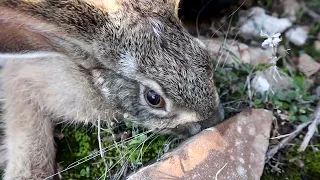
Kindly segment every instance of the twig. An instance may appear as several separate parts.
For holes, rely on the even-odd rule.
[[[281,135],[274,137],[270,138],[271,140],[276,139],[281,139],[292,135],[293,133],[292,131],[292,133]]]
[[[215,176],[215,180],[218,180],[218,174],[225,168],[228,163],[228,162],[220,169],[219,169]]]
[[[305,150],[314,134],[317,129],[318,126],[320,122],[320,102],[319,102],[316,109],[315,114],[315,118],[312,122],[308,127],[308,131],[303,140],[303,141],[298,150],[300,152]]]
[[[313,20],[317,22],[318,23],[320,23],[320,15],[316,13],[307,7],[304,2],[300,1],[301,6],[303,11],[309,15],[309,16],[313,18]]]
[[[271,171],[279,173],[281,173],[281,168],[278,167],[283,164],[281,163],[280,162],[280,157],[281,157],[279,153],[278,156],[276,160],[276,164],[274,165],[272,165],[269,161],[269,164],[272,169]]]
[[[269,150],[268,151],[266,157],[265,163],[269,162],[271,158],[273,158],[274,155],[281,149],[286,146],[288,142],[289,142],[293,139],[306,127],[312,122],[310,121],[299,125],[299,126],[296,127],[295,132],[294,130],[291,134],[290,132],[291,135],[285,138],[281,141],[280,142],[278,145]]]

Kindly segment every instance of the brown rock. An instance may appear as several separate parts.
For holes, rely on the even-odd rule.
[[[285,17],[289,19],[291,22],[295,22],[297,18],[297,14],[296,16],[298,10],[299,10],[301,6],[300,5],[297,1],[298,0],[283,0],[281,4],[281,5],[283,8],[283,15],[282,13],[281,17]]]
[[[224,42],[218,39],[214,39],[201,37],[199,39],[202,41],[210,53],[211,56],[217,61],[221,64],[225,64],[230,65],[236,67],[239,65],[239,62],[245,63],[254,66],[261,64],[268,64],[272,55],[272,49],[266,49],[266,50],[259,48],[250,47],[247,45],[234,40],[229,39]]]
[[[302,46],[306,43],[310,29],[308,26],[297,26],[299,27],[292,28],[288,30],[285,34],[286,38],[291,42],[297,46]]]
[[[261,64],[268,64],[270,61],[271,55],[272,57],[273,52],[271,48],[266,49],[250,47],[249,49],[250,59],[250,65],[255,66]]]
[[[130,176],[128,180],[144,180],[183,179],[204,180],[209,179],[211,180],[217,177],[219,180],[226,179],[234,179],[238,180],[245,179],[260,179],[264,166],[265,154],[267,150],[272,119],[272,112],[265,110],[258,110],[252,109],[243,112],[216,126],[205,130],[185,142],[174,151],[168,155],[161,161],[141,169],[136,173]]]
[[[264,33],[269,34],[282,33],[287,29],[292,26],[292,22],[286,18],[279,18],[271,16],[267,14],[265,9],[256,6],[246,10],[239,11],[238,16],[238,23],[240,26],[239,33],[243,38],[248,39],[261,39],[261,31],[262,29]]]
[[[302,54],[301,56],[300,54],[299,60],[298,69],[303,73],[309,77],[316,73],[320,70],[320,64],[313,59],[312,57],[307,54]]]
[[[274,91],[282,91],[290,88],[291,87],[292,79],[290,76],[286,75],[283,72],[280,77],[274,72],[267,70],[263,71],[256,71],[255,75],[251,82],[251,86],[252,88],[255,92],[259,92],[262,94],[270,90],[270,88]]]

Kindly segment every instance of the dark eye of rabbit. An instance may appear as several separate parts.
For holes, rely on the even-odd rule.
[[[163,98],[158,94],[154,91],[152,90],[146,90],[145,93],[145,98],[147,102],[151,107],[156,108],[163,108],[165,104]]]

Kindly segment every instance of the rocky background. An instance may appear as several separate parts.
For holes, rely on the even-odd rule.
[[[255,140],[250,138],[250,131],[240,126],[230,133],[224,133],[221,126],[216,126],[222,137],[227,139],[241,137],[248,141],[228,142],[234,145],[232,150],[226,151],[221,155],[217,152],[210,151],[212,156],[203,162],[209,162],[211,158],[211,165],[203,164],[196,168],[204,170],[207,165],[216,169],[209,174],[203,173],[205,179],[217,178],[217,172],[220,179],[320,179],[320,163],[318,125],[320,121],[319,99],[320,95],[320,0],[253,0],[203,1],[199,2],[184,0],[181,6],[180,17],[189,31],[203,42],[211,53],[216,66],[216,84],[220,88],[220,93],[226,111],[231,120],[240,123],[246,119],[255,119],[250,124],[256,128],[264,128],[253,134],[269,139],[266,144],[261,137],[259,148],[265,149],[265,153],[261,153],[261,157],[255,154],[254,149],[247,149],[242,152],[251,152],[252,156],[239,153],[235,156],[229,153],[238,150],[240,143],[245,149],[246,145],[256,147]],[[261,121],[262,115],[253,113],[243,118],[244,109],[259,108],[268,109],[273,115]],[[186,171],[186,175],[194,175],[183,179],[201,179],[201,170]],[[257,159],[262,163],[252,166],[252,158]],[[272,127],[259,121],[267,122],[272,121]],[[150,172],[147,167],[140,172]],[[242,171],[238,167],[244,163]],[[248,132],[243,134],[242,130]],[[226,159],[225,154],[229,154]]]

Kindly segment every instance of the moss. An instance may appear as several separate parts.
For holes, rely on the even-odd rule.
[[[93,153],[99,151],[99,146],[96,129],[77,128],[77,129],[69,127],[64,129],[63,132],[65,138],[59,141],[60,150],[57,154],[57,160],[64,169],[79,160],[85,158],[83,163],[77,165],[73,168],[62,173],[63,179],[99,179],[105,172],[105,166],[103,160],[99,154],[95,155],[98,156],[89,160],[88,156],[92,157]],[[132,168],[136,168],[156,158],[163,153],[163,146],[168,139],[168,136],[155,136],[152,139],[152,134],[139,134],[144,131],[144,130],[131,124],[125,127],[126,130],[131,130],[134,137],[127,142],[118,143],[118,148],[115,148],[114,143],[110,138],[110,134],[105,131],[101,132],[102,142],[103,148],[107,148],[105,155],[109,167],[114,166],[110,171],[111,174],[115,174],[121,170],[122,166],[121,162],[125,162]],[[169,147],[173,148],[174,144]]]
[[[320,177],[320,153],[318,152],[314,152],[310,150],[309,150],[304,154],[305,158],[305,162],[304,160],[305,166],[305,171],[308,176],[313,177]]]
[[[92,136],[93,131],[87,131],[83,128],[75,130],[76,129],[68,128],[64,130],[65,137],[60,143],[61,148],[57,155],[57,159],[60,164],[65,168],[72,163],[80,159],[90,155],[97,150],[98,145],[95,140]],[[104,168],[101,164],[100,156],[81,164],[61,174],[66,179],[81,179],[85,178],[94,179],[99,178],[103,174]]]
[[[266,166],[264,172],[264,173],[261,179],[264,180],[283,180],[281,179],[299,180],[303,179],[314,180],[319,179],[320,175],[320,153],[318,152],[314,152],[311,148],[307,148],[306,151],[302,152],[298,152],[297,150],[299,146],[296,146],[295,148],[283,150],[285,156],[288,160],[284,161],[285,166],[281,167],[284,171],[280,174],[272,173],[271,174],[270,167]],[[302,163],[297,163],[297,161],[287,161],[290,160],[294,160],[292,159],[297,159],[302,162],[303,162],[304,166],[302,166],[302,167],[297,164],[301,164]]]
[[[269,172],[264,171],[264,173],[262,177],[261,176],[261,180],[301,180],[301,176],[300,173],[294,172],[286,173],[286,174],[284,173],[280,175],[273,174]]]
[[[300,176],[306,177],[309,179],[318,179],[319,176],[320,178],[320,154],[319,152],[315,152],[310,148],[306,149],[306,151],[302,152],[298,152],[297,149],[299,147],[287,152],[287,158],[290,159],[298,157],[304,164],[304,166],[302,167],[298,166],[298,163],[294,163],[294,162],[288,164],[287,173],[294,174],[300,174]]]

